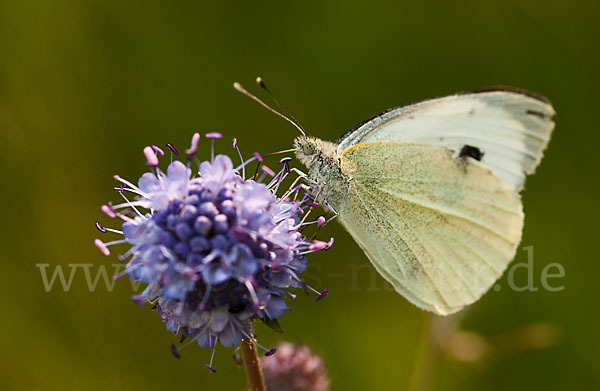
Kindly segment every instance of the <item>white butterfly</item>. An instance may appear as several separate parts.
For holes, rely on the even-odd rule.
[[[317,200],[335,210],[340,221],[364,251],[378,272],[402,295],[419,307],[443,315],[451,314],[478,300],[501,275],[514,256],[521,237],[524,217],[519,193],[527,175],[534,171],[549,140],[554,124],[551,119],[555,111],[547,100],[534,94],[514,89],[490,89],[470,93],[454,95],[389,110],[357,126],[335,143],[304,136],[295,139],[296,155],[309,169],[307,180],[313,185]]]

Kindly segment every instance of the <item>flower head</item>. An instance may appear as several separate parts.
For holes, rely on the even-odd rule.
[[[277,344],[277,354],[269,357],[262,358],[261,363],[268,391],[329,391],[329,380],[323,360],[306,346],[298,344],[284,343]]]
[[[187,165],[179,161],[170,162],[165,174],[158,167],[158,157],[163,151],[154,146],[143,149],[151,171],[142,175],[136,185],[115,175],[123,185],[115,189],[126,201],[120,205],[105,204],[101,210],[110,217],[122,219],[122,231],[97,226],[100,231],[121,234],[124,239],[105,243],[96,238],[95,245],[107,256],[112,244],[126,243],[131,246],[121,257],[127,262],[123,275],[148,284],[142,294],[134,297],[137,302],[156,301],[158,314],[166,323],[166,328],[176,334],[180,332],[203,347],[213,348],[219,340],[224,346],[236,346],[242,337],[253,338],[252,319],[271,320],[281,317],[288,308],[284,298],[289,295],[288,288],[305,286],[299,275],[306,267],[305,254],[325,248],[321,242],[307,241],[298,230],[307,222],[301,221],[302,214],[306,215],[311,198],[305,197],[295,202],[288,197],[299,189],[288,190],[285,200],[277,197],[275,191],[288,174],[287,165],[266,184],[240,176],[229,157],[219,154],[209,161],[199,162],[198,175],[194,175],[191,165],[198,148],[199,134],[194,134],[191,147],[185,151],[189,159]],[[137,199],[130,201],[125,193],[134,193]],[[221,136],[211,132],[209,139],[217,140]],[[172,144],[166,144],[173,153],[178,154]],[[320,218],[315,224],[322,226]]]

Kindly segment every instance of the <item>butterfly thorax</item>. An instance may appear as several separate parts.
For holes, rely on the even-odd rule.
[[[349,185],[349,178],[342,172],[339,159],[337,155],[335,144],[311,137],[299,137],[295,139],[296,155],[301,162],[308,168],[308,180],[313,188],[317,202],[321,203],[326,202],[334,208],[339,209],[345,200],[348,193]]]

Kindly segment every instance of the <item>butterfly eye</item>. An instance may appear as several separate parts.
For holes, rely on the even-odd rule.
[[[303,152],[308,155],[311,155],[315,153],[316,149],[316,145],[312,142],[309,142],[303,145]]]

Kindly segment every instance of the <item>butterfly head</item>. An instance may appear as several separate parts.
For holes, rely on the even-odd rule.
[[[314,165],[316,161],[320,161],[334,159],[335,161],[335,145],[329,142],[324,141],[314,137],[306,136],[299,136],[294,141],[295,153],[297,157],[303,164],[309,168]]]
[[[305,166],[309,167],[317,154],[319,150],[319,140],[313,137],[303,136],[299,136],[294,141],[295,153],[297,157]]]

